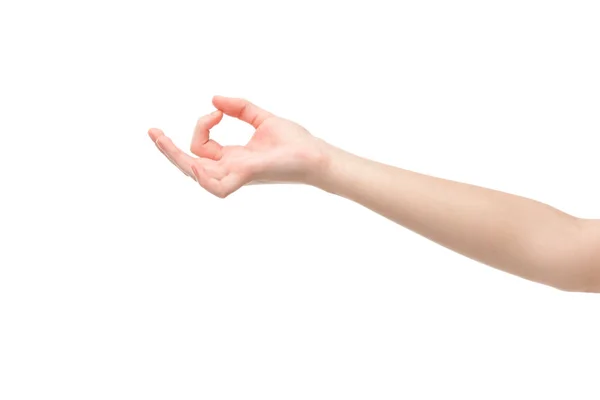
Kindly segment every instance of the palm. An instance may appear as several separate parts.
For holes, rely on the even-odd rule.
[[[191,151],[200,158],[191,157],[181,151],[159,130],[151,130],[149,134],[159,148],[181,171],[199,182],[202,187],[219,197],[225,197],[245,184],[269,182],[292,182],[301,180],[306,171],[306,167],[316,150],[316,139],[304,128],[288,120],[273,115],[242,99],[215,97],[212,101],[219,110],[198,120],[191,146]],[[221,121],[223,113],[236,117],[253,125],[256,129],[250,141],[244,146],[222,146],[209,138],[209,130]]]

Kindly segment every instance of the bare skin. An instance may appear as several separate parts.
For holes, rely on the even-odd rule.
[[[195,180],[202,188],[220,198],[225,198],[243,186],[258,183],[294,183],[311,185],[357,203],[435,242],[467,257],[514,275],[566,291],[583,292],[600,292],[600,220],[581,219],[567,214],[543,203],[511,194],[425,175],[376,162],[346,152],[315,137],[300,125],[270,113],[244,99],[215,96],[212,101],[216,111],[199,119],[195,128],[190,148],[195,157],[182,151],[159,129],[151,128],[148,134],[163,154],[185,174]],[[245,146],[222,146],[210,139],[209,131],[222,120],[223,114],[239,119],[252,125],[257,130]]]

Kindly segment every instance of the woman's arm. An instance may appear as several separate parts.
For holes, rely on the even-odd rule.
[[[416,173],[362,158],[327,144],[325,173],[314,178],[314,185],[326,191],[356,202],[433,241],[463,255],[488,265],[518,276],[569,291],[600,292],[600,221],[579,219],[537,201],[493,190]]]
[[[285,182],[309,184],[356,202],[433,241],[463,255],[512,274],[568,291],[600,292],[600,221],[579,219],[542,203],[501,192],[424,175],[365,159],[332,146],[313,136],[300,125],[277,116],[244,99],[216,96],[212,100],[217,111],[198,119],[190,149],[197,157],[193,157],[182,151],[159,129],[151,129],[148,134],[162,153],[184,173],[213,195],[224,198],[245,185],[256,183]],[[222,146],[210,138],[209,130],[220,122],[224,114],[251,124],[257,130],[245,146]]]

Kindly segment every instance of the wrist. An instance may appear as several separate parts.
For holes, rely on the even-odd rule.
[[[340,169],[344,164],[344,158],[348,153],[322,140],[317,138],[317,144],[315,154],[310,165],[309,171],[305,183],[325,191],[336,194],[335,184],[338,179]]]

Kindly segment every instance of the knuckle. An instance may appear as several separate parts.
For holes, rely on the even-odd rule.
[[[197,143],[192,143],[190,146],[190,151],[194,154],[200,156],[201,150],[202,150],[202,146]]]

